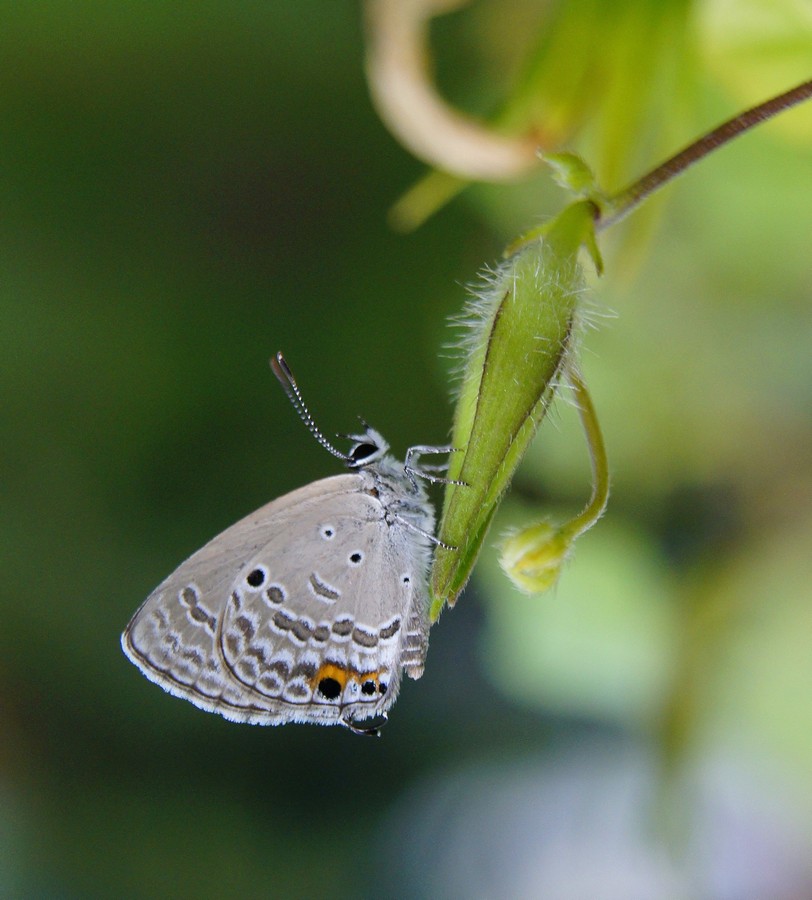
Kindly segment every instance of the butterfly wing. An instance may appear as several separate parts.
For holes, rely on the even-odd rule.
[[[147,677],[171,693],[234,721],[269,724],[293,721],[349,724],[385,713],[396,697],[402,670],[419,678],[425,656],[428,630],[426,583],[428,552],[425,542],[402,524],[384,521],[386,511],[364,474],[341,475],[321,480],[277,499],[223,532],[179,567],[142,605],[122,635],[123,650]]]

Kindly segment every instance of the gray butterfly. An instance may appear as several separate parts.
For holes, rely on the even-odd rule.
[[[172,694],[233,721],[266,725],[298,722],[345,725],[360,733],[374,733],[397,697],[402,673],[418,679],[423,671],[429,632],[427,576],[434,525],[434,510],[418,477],[439,483],[447,480],[431,473],[445,467],[416,465],[422,453],[451,453],[451,447],[411,447],[402,463],[387,454],[388,446],[379,433],[364,423],[364,433],[348,436],[354,443],[346,455],[331,445],[315,425],[283,356],[278,353],[271,366],[306,425],[323,447],[346,463],[351,473],[322,479],[278,498],[224,531],[189,558],[146,599],[122,634],[123,651],[145,676]]]

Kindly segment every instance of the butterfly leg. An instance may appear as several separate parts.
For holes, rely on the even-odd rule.
[[[448,463],[436,465],[419,465],[420,456],[430,454],[447,454],[459,452],[461,448],[446,446],[417,445],[410,448],[406,454],[404,469],[412,484],[417,487],[416,477],[420,477],[434,484],[451,484],[467,486],[465,482],[431,474],[435,472],[445,471],[448,467]]]
[[[433,544],[448,550],[457,550],[458,548],[448,544],[438,539],[430,532],[416,525],[408,519],[396,513],[393,516],[394,520],[427,539]]]

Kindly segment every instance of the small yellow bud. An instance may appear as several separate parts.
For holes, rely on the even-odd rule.
[[[559,528],[548,522],[540,522],[511,535],[506,539],[501,548],[500,563],[505,572],[519,589],[527,593],[538,593],[543,592],[554,586],[560,575],[564,563],[571,549],[573,535],[565,528]]]

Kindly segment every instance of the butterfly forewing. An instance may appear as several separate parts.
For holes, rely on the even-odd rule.
[[[323,479],[273,501],[222,533],[181,565],[142,605],[121,638],[126,653],[149,679],[198,706],[237,721],[276,725],[290,721],[348,724],[382,714],[395,701],[402,669],[419,678],[426,652],[428,624],[425,590],[428,544],[393,513],[401,488],[372,467],[361,472]],[[420,523],[432,528],[432,515],[426,510]]]

